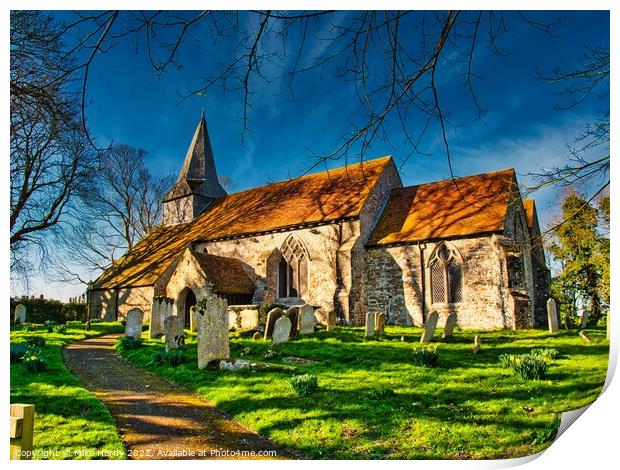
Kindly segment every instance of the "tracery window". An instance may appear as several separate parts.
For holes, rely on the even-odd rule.
[[[429,263],[430,271],[431,295],[433,304],[440,303],[449,303],[447,304],[461,303],[463,298],[463,280],[462,267],[458,257],[455,252],[442,242],[436,249],[431,258]]]
[[[300,241],[292,235],[286,239],[281,248],[281,257],[279,261],[278,272],[278,295],[281,298],[294,297],[301,297],[305,295],[307,288],[308,255],[307,251]]]

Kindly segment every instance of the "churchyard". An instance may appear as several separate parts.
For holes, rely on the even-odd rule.
[[[198,346],[201,329],[199,322],[198,334],[185,329],[184,344],[176,349],[173,360],[166,360],[164,338],[149,338],[148,330],[143,332],[141,346],[120,350],[122,355],[135,364],[190,389],[242,423],[278,444],[313,459],[450,459],[507,458],[528,455],[545,449],[553,439],[561,412],[582,407],[596,399],[604,382],[607,369],[608,344],[604,330],[590,329],[591,342],[584,341],[575,330],[552,333],[543,330],[501,331],[456,330],[445,339],[441,325],[435,330],[431,343],[418,344],[425,332],[420,328],[383,325],[384,334],[378,337],[376,324],[371,337],[365,327],[319,327],[315,333],[274,341],[249,331],[232,333],[228,346],[230,359],[226,361],[212,360],[209,365],[200,358],[208,348],[211,359],[217,357],[218,345]],[[499,362],[502,355],[527,353],[537,348],[549,348],[557,351],[543,380],[524,380],[515,376]],[[436,367],[424,367],[415,362],[414,350],[437,350]],[[302,375],[316,378],[317,387],[295,389],[293,382],[308,382],[295,378]],[[271,334],[278,337],[278,322],[287,318],[279,315]],[[475,353],[474,337],[479,341],[479,351]],[[371,323],[384,321],[373,316]]]

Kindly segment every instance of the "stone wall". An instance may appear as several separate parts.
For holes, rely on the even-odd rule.
[[[460,254],[462,261],[463,283],[462,302],[457,304],[432,304],[430,292],[430,270],[427,263],[438,244],[434,242],[406,245],[368,249],[366,256],[366,266],[367,312],[380,311],[386,313],[388,324],[423,325],[423,309],[426,317],[433,311],[437,311],[440,316],[439,325],[443,324],[451,312],[456,313],[458,326],[465,328],[514,328],[513,308],[508,300],[509,295],[505,286],[507,281],[505,269],[505,256],[494,235],[478,237],[451,240],[447,243]],[[422,250],[424,275],[422,275],[420,247]]]
[[[92,308],[91,312],[92,318],[100,318],[106,321],[122,320],[126,319],[126,315],[132,308],[140,308],[144,313],[144,321],[149,321],[151,311],[153,295],[153,286],[144,287],[98,290],[93,291],[91,295]],[[117,303],[118,298],[118,313],[116,307]]]

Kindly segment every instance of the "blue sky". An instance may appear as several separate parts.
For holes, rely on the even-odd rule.
[[[250,119],[251,133],[241,140],[241,95],[235,92],[223,94],[216,87],[205,97],[193,96],[179,103],[179,94],[199,85],[202,77],[215,69],[219,60],[226,57],[231,44],[221,39],[215,48],[208,43],[186,41],[179,57],[180,69],[172,69],[159,76],[154,73],[143,52],[131,46],[116,46],[93,61],[88,84],[88,121],[93,136],[102,144],[112,141],[143,148],[149,152],[148,163],[152,171],[177,174],[201,112],[205,110],[218,172],[233,179],[235,192],[298,174],[309,166],[312,155],[332,151],[337,145],[339,136],[348,129],[348,121],[357,106],[351,83],[336,79],[329,70],[311,72],[301,77],[295,87],[295,101],[286,93],[278,94],[285,79],[274,66],[268,71],[274,83],[256,87]],[[474,55],[477,73],[485,78],[477,84],[478,99],[488,111],[482,121],[477,119],[462,78],[463,65],[445,66],[439,71],[438,87],[443,106],[460,127],[448,130],[455,174],[464,175],[512,167],[520,174],[560,163],[567,155],[566,145],[601,108],[601,100],[593,98],[568,111],[556,111],[554,107],[565,100],[559,87],[536,78],[536,68],[549,73],[556,67],[572,67],[585,52],[585,44],[609,47],[609,16],[607,12],[570,12],[561,14],[568,18],[554,29],[558,37],[552,37],[513,18],[510,32],[499,41],[511,54],[506,57],[493,56],[484,39]],[[438,126],[431,128],[421,146],[428,156],[413,155],[403,164],[406,153],[401,129],[393,125],[392,146],[377,141],[365,156],[371,158],[391,154],[402,167],[401,172],[405,186],[450,177]],[[559,190],[550,190],[536,195],[543,227],[553,212]],[[539,21],[557,18],[559,13],[532,13]],[[48,287],[45,294],[65,297],[67,290]],[[305,46],[316,53],[325,45],[325,40]],[[45,287],[36,281],[32,289],[35,294]],[[347,12],[338,14],[336,21],[345,20]],[[54,13],[58,18],[67,18],[68,13]],[[411,116],[412,122],[419,122],[420,116]],[[256,26],[246,19],[246,27]],[[329,36],[329,27],[325,24],[324,31]]]

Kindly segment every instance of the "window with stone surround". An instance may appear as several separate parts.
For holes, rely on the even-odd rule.
[[[280,251],[281,255],[278,267],[278,297],[283,298],[302,297],[306,294],[307,288],[308,255],[307,251],[301,242],[291,234],[283,244]]]
[[[441,243],[436,248],[430,259],[429,264],[431,292],[432,304],[452,304],[461,303],[463,298],[463,281],[462,266],[459,257],[454,250],[450,249],[445,243]]]

